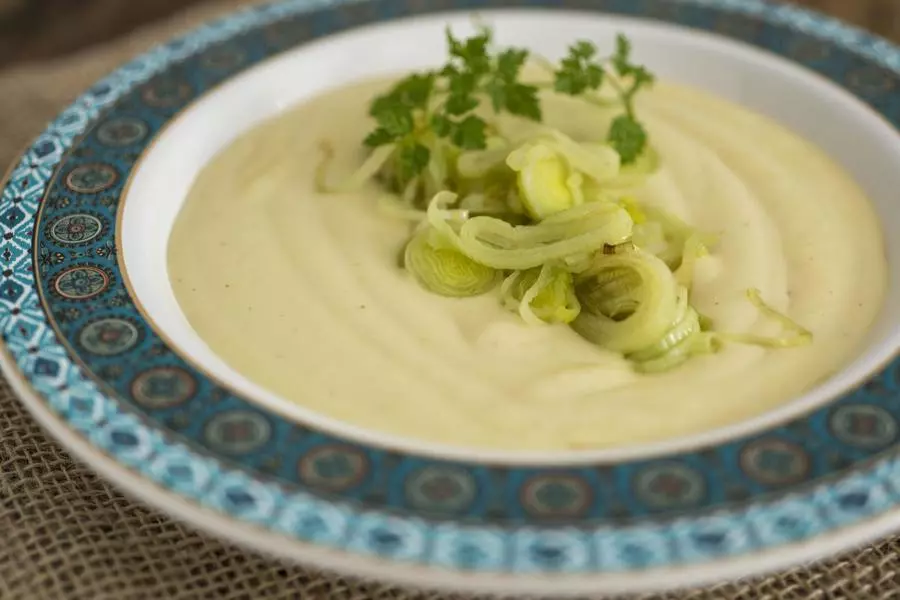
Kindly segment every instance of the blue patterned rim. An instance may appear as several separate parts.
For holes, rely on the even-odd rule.
[[[760,434],[697,450],[647,460],[566,468],[468,464],[367,447],[285,419],[218,385],[169,348],[140,314],[125,287],[117,260],[115,220],[122,190],[134,166],[160,129],[194,98],[271,55],[337,31],[391,18],[458,8],[475,9],[523,6],[597,11],[663,20],[728,36],[788,57],[845,87],[897,125],[900,120],[900,49],[862,32],[799,9],[753,0],[384,0],[336,3],[294,0],[240,12],[147,53],[95,85],[54,121],[14,168],[0,202],[2,277],[0,281],[0,326],[10,354],[27,381],[59,417],[109,457],[177,495],[232,518],[320,546],[402,562],[460,570],[511,574],[535,572],[607,573],[700,563],[784,546],[881,515],[900,504],[900,464],[896,457],[900,416],[900,359],[857,391],[817,411]]]

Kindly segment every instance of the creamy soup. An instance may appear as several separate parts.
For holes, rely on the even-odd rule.
[[[698,262],[692,301],[722,331],[778,334],[780,325],[767,321],[745,296],[747,288],[758,287],[766,301],[814,333],[812,345],[782,351],[735,345],[660,375],[638,375],[624,359],[587,342],[565,326],[531,326],[502,308],[495,292],[469,299],[447,299],[426,292],[397,264],[410,224],[385,216],[375,205],[376,188],[353,194],[323,195],[312,190],[320,140],[329,139],[337,150],[332,177],[350,174],[362,161],[360,139],[371,128],[366,106],[384,83],[365,83],[324,94],[253,129],[219,154],[200,172],[170,236],[168,269],[175,294],[189,322],[214,352],[241,373],[289,401],[366,429],[443,444],[507,450],[554,450],[604,447],[657,441],[739,422],[785,403],[838,370],[858,349],[882,304],[887,274],[880,227],[866,197],[845,172],[818,149],[768,119],[700,91],[661,83],[640,98],[640,112],[662,161],[662,169],[634,192],[639,199],[666,207],[697,228],[721,235],[711,257]],[[576,100],[548,96],[544,101],[545,122],[581,139],[603,139],[610,119],[599,109]]]

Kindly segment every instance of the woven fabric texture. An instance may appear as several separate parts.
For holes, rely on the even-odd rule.
[[[171,598],[177,600],[222,599],[447,600],[451,597],[351,581],[279,563],[211,539],[123,497],[84,466],[73,461],[24,411],[5,382],[0,381],[0,600],[127,600]],[[7,165],[42,126],[89,84],[130,57],[205,20],[249,2],[228,0],[200,4],[121,38],[62,59],[19,66],[0,73],[0,162]],[[837,560],[756,581],[736,583],[648,598],[695,600],[707,599],[782,600],[848,598],[858,600],[900,598],[900,542],[900,538],[851,553]],[[804,0],[806,4],[860,24],[900,41],[900,0]]]

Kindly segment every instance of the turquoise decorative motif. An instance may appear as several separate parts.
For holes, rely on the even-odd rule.
[[[78,245],[90,242],[102,233],[105,228],[103,221],[99,217],[89,214],[78,213],[64,216],[53,221],[47,235],[61,245]]]
[[[88,194],[99,192],[108,189],[114,185],[118,177],[116,170],[111,166],[107,164],[87,164],[80,165],[71,170],[65,178],[65,184],[72,192]]]
[[[89,353],[104,356],[110,356],[122,353],[137,345],[141,336],[137,325],[126,319],[111,317],[107,317],[91,321],[82,329],[78,336],[79,346]]]
[[[62,271],[52,279],[51,285],[53,290],[65,300],[86,300],[98,295],[107,290],[112,279],[106,270],[92,265],[77,265]]]
[[[144,139],[148,133],[148,128],[146,124],[138,119],[126,116],[115,119],[109,119],[96,129],[97,140],[108,146],[121,147],[136,143]]]
[[[230,517],[327,547],[394,560],[471,571],[588,573],[632,570],[712,561],[804,540],[895,509],[900,501],[900,460],[896,458],[899,364],[894,362],[874,382],[833,405],[759,435],[660,459],[566,469],[490,466],[438,460],[367,447],[295,424],[223,389],[185,362],[141,318],[118,273],[113,225],[123,185],[145,147],[168,120],[195,97],[272,54],[340,29],[399,15],[429,13],[443,8],[441,2],[413,3],[395,0],[334,4],[295,0],[241,12],[146,54],[97,84],[62,114],[31,147],[14,170],[0,200],[0,261],[0,329],[18,368],[61,418],[103,452],[171,491]],[[900,50],[866,34],[794,8],[753,0],[566,0],[560,3],[522,1],[525,5],[600,11],[663,19],[724,34],[792,58],[844,86],[896,124],[900,122]],[[491,8],[493,0],[474,0],[467,8]]]

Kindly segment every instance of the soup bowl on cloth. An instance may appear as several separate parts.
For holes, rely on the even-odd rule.
[[[895,197],[900,181],[900,49],[861,31],[801,9],[754,0],[431,1],[371,0],[362,2],[291,0],[237,12],[142,55],[91,87],[57,118],[12,167],[3,189],[0,300],[4,372],[24,404],[59,441],[124,491],[207,532],[285,559],[347,574],[453,591],[567,595],[661,590],[757,574],[832,555],[891,532],[900,524],[900,380],[896,352],[900,339],[900,216]],[[362,80],[430,67],[445,62],[444,29],[471,30],[473,11],[494,28],[497,41],[558,60],[576,38],[611,42],[618,31],[627,34],[639,58],[662,80],[690,85],[766,117],[809,141],[849,174],[868,198],[883,234],[887,268],[883,306],[841,366],[792,399],[717,427],[668,438],[564,450],[469,447],[367,428],[289,400],[223,359],[185,316],[170,280],[168,251],[172,230],[199,174],[218,154],[255,127],[322,93]],[[362,386],[358,402],[363,407],[378,390]]]

